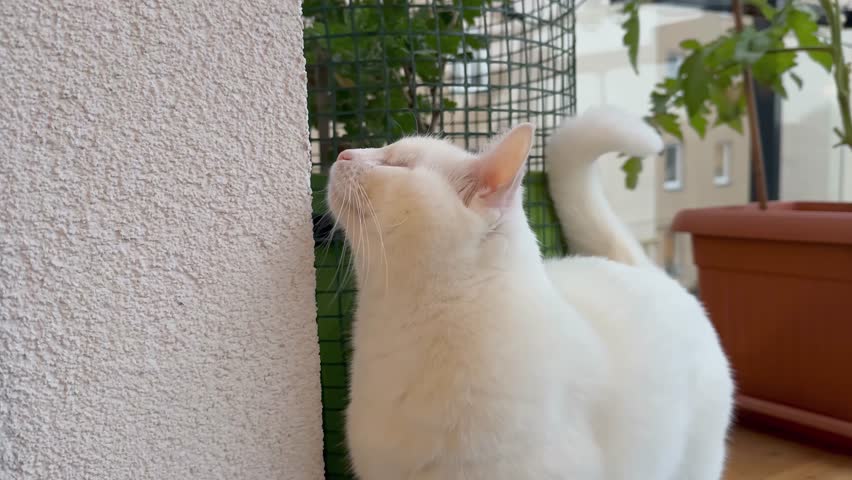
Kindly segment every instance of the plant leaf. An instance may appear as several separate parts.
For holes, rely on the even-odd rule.
[[[633,68],[634,72],[638,74],[638,68],[637,63],[639,42],[640,38],[639,9],[639,0],[630,0],[625,2],[622,12],[628,16],[622,24],[624,30],[624,34],[622,40],[623,44],[627,47],[629,60]]]
[[[689,122],[692,127],[699,135],[702,140],[705,136],[708,122],[702,111],[690,117]]]
[[[738,39],[736,36],[724,36],[705,46],[705,61],[708,69],[715,70],[720,70],[734,65],[734,55]]]
[[[481,35],[475,34],[466,34],[464,40],[468,47],[478,50],[480,49],[484,49],[488,46],[485,37]]]
[[[483,0],[455,0],[455,5],[460,5],[463,10],[463,17],[466,23],[473,24],[475,20],[483,14],[482,6],[487,2]]]
[[[724,123],[734,130],[740,134],[744,134],[744,130],[742,120],[742,116],[736,117],[728,120]]]
[[[766,0],[747,0],[746,3],[755,6],[760,11],[762,16],[771,21],[775,17],[777,10],[771,6]]]
[[[744,94],[740,83],[735,85],[731,85],[721,88],[718,85],[711,88],[710,96],[710,100],[715,108],[716,116],[715,126],[723,124],[728,124],[733,120],[741,117],[743,113],[744,103]]]
[[[661,92],[655,91],[651,93],[652,111],[655,114],[662,114],[667,113],[668,103],[671,95]]]
[[[826,46],[817,36],[818,25],[814,19],[809,13],[798,9],[794,9],[788,13],[788,23],[797,39],[799,46],[806,47],[822,47]],[[833,64],[833,60],[831,54],[827,52],[814,52],[812,51],[807,53],[812,59],[828,71],[830,71]]]
[[[750,65],[755,63],[763,57],[773,44],[773,38],[770,37],[771,32],[769,30],[757,31],[752,27],[748,27],[736,37],[737,41],[733,55],[733,60]]]
[[[676,137],[681,140],[683,140],[683,136],[680,125],[679,119],[677,115],[669,113],[664,113],[655,115],[650,118],[651,123],[657,126],[664,131]]]
[[[680,47],[685,50],[698,50],[702,48],[702,46],[697,40],[693,39],[688,39],[680,42]]]
[[[774,88],[775,85],[780,85],[782,76],[796,65],[796,56],[795,52],[779,52],[765,55],[759,60],[752,65],[752,70],[755,80],[763,84]]]
[[[697,114],[708,97],[709,91],[709,83],[711,79],[706,69],[703,50],[696,50],[686,58],[680,70],[680,74],[683,82],[683,98],[687,111],[688,116],[691,118]]]
[[[631,190],[634,190],[638,184],[638,179],[642,169],[642,159],[639,157],[630,157],[621,165],[621,170],[625,172],[625,187]]]

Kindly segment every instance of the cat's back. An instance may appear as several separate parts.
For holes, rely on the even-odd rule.
[[[633,267],[598,257],[554,259],[546,264],[549,276],[566,301],[573,305],[599,335],[606,349],[611,374],[605,401],[601,403],[601,415],[592,420],[612,479],[629,474],[636,478],[687,478],[677,476],[690,457],[691,439],[707,431],[717,438],[716,430],[726,428],[733,388],[728,365],[717,336],[698,300],[662,271],[652,266]]]
[[[718,337],[698,299],[660,269],[651,266],[635,267],[597,257],[569,257],[547,262],[546,266],[550,279],[563,298],[577,310],[601,338],[617,371],[619,367],[630,383],[670,375],[672,388],[681,387],[676,382],[685,382],[698,378],[691,372],[710,370],[727,379],[729,366],[720,346]]]
[[[568,257],[547,261],[546,268],[550,278],[556,288],[566,301],[577,309],[609,343],[614,342],[641,346],[641,339],[646,338],[650,342],[670,343],[680,345],[675,350],[692,350],[700,344],[709,344],[714,347],[718,346],[718,340],[699,301],[677,282],[656,267],[636,267],[597,257]]]

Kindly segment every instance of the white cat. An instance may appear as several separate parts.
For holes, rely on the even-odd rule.
[[[347,440],[355,473],[363,480],[545,480],[718,480],[723,470],[726,434],[731,416],[733,383],[716,335],[698,301],[652,264],[610,209],[595,178],[594,160],[608,150],[643,156],[661,150],[661,140],[641,119],[604,107],[567,121],[550,141],[548,156],[552,195],[574,253],[604,256],[543,261],[522,207],[520,185],[535,130],[529,123],[518,126],[477,155],[435,138],[408,138],[383,148],[350,150],[341,153],[331,172],[328,200],[354,251],[359,292],[353,339],[350,403],[346,417]]]

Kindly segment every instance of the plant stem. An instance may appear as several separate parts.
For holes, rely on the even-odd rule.
[[[764,168],[764,156],[760,132],[760,128],[755,97],[754,84],[750,68],[745,68],[743,78],[746,97],[750,136],[751,155],[753,166],[753,175],[758,202],[761,210],[767,210],[767,191],[766,178]]]
[[[795,47],[774,49],[770,49],[766,51],[767,54],[771,54],[793,52],[824,52],[829,53],[833,52],[833,47],[799,46],[800,47]]]
[[[747,104],[747,112],[749,127],[753,179],[759,204],[760,210],[767,210],[767,190],[764,166],[763,152],[760,135],[760,128],[758,119],[753,80],[750,67],[745,66],[743,72],[743,86]],[[732,5],[736,31],[743,32],[743,13],[742,0],[733,0]]]
[[[429,124],[427,133],[435,133],[438,123],[443,112],[441,108],[440,101],[441,100],[436,86],[432,86],[430,89],[430,93],[432,104],[432,112],[431,119]]]
[[[421,133],[421,119],[415,107],[417,103],[417,90],[415,69],[412,61],[412,65],[405,66],[403,70],[405,79],[407,84],[407,93],[404,89],[403,92],[405,94],[409,104],[409,108],[411,109],[415,119],[415,130],[418,134]]]

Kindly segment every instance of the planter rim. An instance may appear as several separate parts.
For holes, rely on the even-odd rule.
[[[672,230],[702,236],[756,239],[782,241],[852,245],[852,203],[824,202],[770,202],[768,210],[761,211],[756,204],[690,209],[679,211],[672,222]]]

